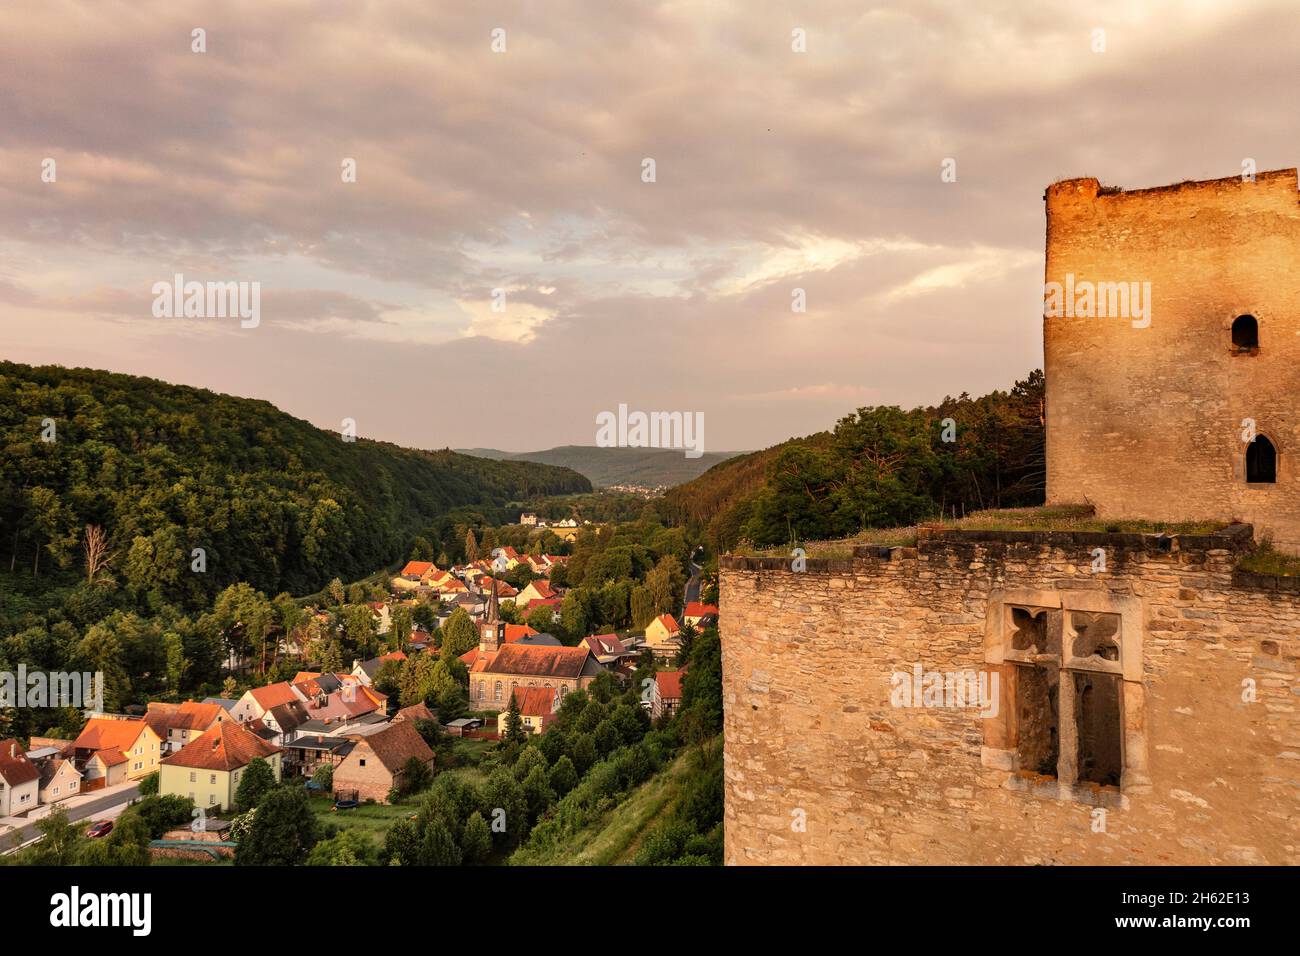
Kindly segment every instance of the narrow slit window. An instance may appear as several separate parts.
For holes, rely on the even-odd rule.
[[[1268,438],[1258,434],[1246,449],[1246,481],[1253,484],[1276,483],[1277,463],[1277,453],[1274,445]]]

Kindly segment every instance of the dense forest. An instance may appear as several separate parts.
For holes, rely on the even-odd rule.
[[[86,526],[102,528],[116,561],[105,570],[129,591],[188,608],[204,606],[225,587],[241,580],[266,593],[315,591],[336,576],[349,581],[406,556],[413,536],[456,508],[471,507],[502,521],[504,504],[537,496],[591,491],[588,480],[562,467],[408,449],[363,439],[350,441],[281,412],[271,404],[153,380],[86,369],[0,364],[0,571],[37,577],[83,565]],[[195,548],[203,549],[204,573],[190,573]]]
[[[744,541],[760,546],[849,536],[866,528],[910,525],[919,521],[981,509],[1035,505],[1044,501],[1045,469],[1043,374],[1038,369],[1009,389],[974,398],[966,394],[945,398],[938,406],[905,410],[892,406],[862,408],[840,420],[834,429],[720,463],[696,480],[669,490],[660,508],[671,521],[704,531],[713,547],[722,552]]]

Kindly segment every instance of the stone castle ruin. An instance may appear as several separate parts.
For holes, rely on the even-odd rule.
[[[1300,257],[1300,206],[1295,169],[1258,176],[1129,192],[1102,189],[1093,178],[1059,183],[1048,189],[1045,330],[1048,502],[1092,504],[1099,518],[1205,522],[1206,533],[1173,535],[1076,531],[919,529],[914,547],[856,548],[848,559],[809,559],[801,572],[786,558],[725,557],[720,571],[725,723],[726,860],[733,864],[1300,864],[1300,578],[1249,573],[1238,566],[1265,533],[1284,547],[1300,550],[1300,513],[1289,458],[1300,437],[1300,284],[1286,273]]]
[[[1062,290],[1060,308],[1044,320],[1048,502],[1092,503],[1102,518],[1243,520],[1289,549],[1300,551],[1300,504],[1292,458],[1300,444],[1300,269],[1300,205],[1296,169],[1259,174],[1253,183],[1237,178],[1126,192],[1102,191],[1094,178],[1061,182],[1047,189],[1046,277],[1050,295],[1056,283]],[[1091,292],[1093,316],[1062,315],[1065,306],[1086,305]]]

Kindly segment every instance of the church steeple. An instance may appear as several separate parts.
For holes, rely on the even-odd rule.
[[[498,650],[504,642],[504,634],[505,626],[500,618],[496,578],[491,578],[492,584],[486,612],[483,622],[480,627],[480,654],[493,653]]]

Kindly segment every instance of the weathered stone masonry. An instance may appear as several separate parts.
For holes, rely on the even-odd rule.
[[[857,549],[851,561],[808,560],[806,573],[793,573],[788,559],[723,558],[721,575],[726,774],[726,857],[728,864],[1113,864],[1300,863],[1300,684],[1300,582],[1233,571],[1240,553],[1251,545],[1251,528],[1237,525],[1217,535],[1176,537],[1075,533],[923,531],[915,548]],[[1123,712],[1112,743],[1122,751],[1123,780],[1111,786],[1039,776],[1016,764],[1034,760],[1031,716],[1016,702],[1016,678],[1033,658],[1018,635],[1002,643],[1004,613],[1022,624],[1037,614],[1068,620],[1079,607],[1078,630],[1095,617],[1118,634],[1106,654],[1089,657],[1076,688],[1117,687]],[[983,720],[978,709],[892,707],[890,676],[920,662],[927,671],[986,670],[1003,676],[1000,717]],[[1067,713],[1081,713],[1073,678],[1060,690],[1062,767],[1068,776],[1085,738],[1067,740]],[[1097,547],[1106,552],[1106,571],[1092,571]]]
[[[1093,504],[1101,518],[1244,521],[1285,548],[1300,550],[1300,396],[1300,200],[1295,169],[1261,173],[1253,183],[1237,177],[1133,191],[1102,190],[1096,178],[1055,183],[1045,195],[1047,221],[1045,282],[1150,283],[1150,325],[1137,329],[1127,318],[1048,317],[1043,323],[1046,390],[1047,502]],[[1249,417],[1278,453],[1276,483],[1255,485],[1246,481],[1242,422]],[[1258,323],[1258,349],[1234,350],[1231,327],[1238,316],[1252,316]]]

